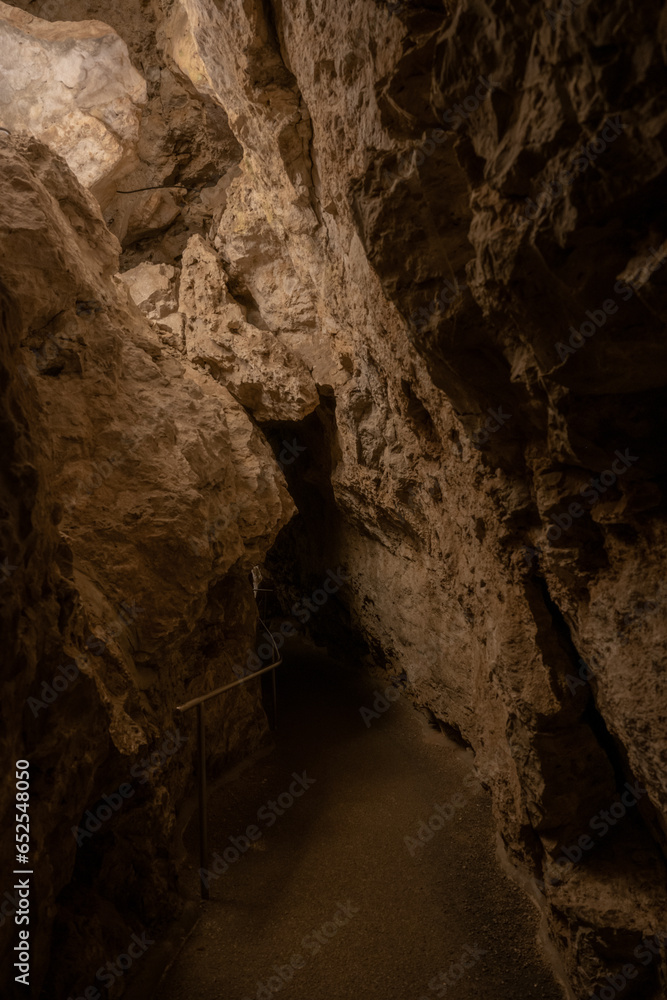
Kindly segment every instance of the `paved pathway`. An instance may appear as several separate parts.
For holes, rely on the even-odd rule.
[[[204,915],[154,995],[158,1000],[289,1000],[515,1000],[563,1000],[564,994],[539,955],[536,908],[503,872],[495,857],[489,797],[471,776],[472,753],[431,730],[404,696],[366,727],[358,708],[372,705],[375,684],[354,680],[328,660],[302,654],[280,677],[281,714],[277,748],[211,796],[211,852],[221,857]],[[193,864],[184,881],[194,897],[197,892],[197,842],[194,822],[186,837]],[[421,844],[418,829],[432,838]]]

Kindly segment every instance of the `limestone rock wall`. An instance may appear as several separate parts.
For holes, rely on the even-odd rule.
[[[313,0],[189,0],[116,6],[103,16],[97,2],[48,0],[45,18],[108,18],[149,84],[139,134],[140,163],[127,188],[183,183],[182,187],[115,196],[105,207],[105,221],[123,243],[122,266],[129,285],[138,263],[169,266],[163,314],[145,291],[136,296],[155,325],[152,344],[169,358],[164,393],[181,377],[229,400],[233,394],[260,421],[280,421],[324,453],[289,471],[306,528],[317,489],[329,531],[303,550],[283,531],[283,554],[307,552],[308,563],[290,567],[294,579],[342,562],[348,569],[346,620],[393,670],[405,670],[414,697],[470,740],[492,793],[502,847],[542,910],[574,996],[584,998],[633,957],[641,939],[664,931],[667,788],[665,783],[664,452],[660,438],[667,372],[662,329],[665,317],[664,96],[665,13],[660,4],[634,8],[593,0],[555,8],[497,0],[431,3]],[[194,496],[180,493],[190,474],[183,462],[166,476],[177,495],[159,516],[181,526]],[[667,985],[664,962],[656,957],[632,983],[638,997],[654,1000]],[[601,835],[600,814],[614,807],[628,782],[639,802]],[[118,530],[116,513],[101,521],[68,529],[88,542]],[[287,499],[263,529],[253,557],[259,559],[288,515]],[[92,589],[119,594],[121,584],[110,570],[83,568]],[[154,446],[188,432],[176,406],[174,421],[157,423]],[[562,865],[566,850],[590,833],[593,846],[576,865]],[[172,553],[160,528],[150,550],[163,568]],[[153,608],[158,621],[174,603],[167,586]],[[283,367],[278,395],[264,379],[275,365]],[[242,447],[264,456],[257,428]],[[190,621],[200,620],[203,608],[193,595]],[[217,484],[204,493],[214,508]],[[199,447],[212,448],[208,428]]]
[[[97,204],[60,159],[35,140],[12,140],[1,148],[0,277],[3,293],[3,625],[6,687],[2,706],[3,760],[30,759],[32,810],[34,996],[46,980],[52,997],[76,996],[94,981],[95,970],[123,952],[132,931],[161,926],[177,913],[173,844],[176,811],[191,788],[195,749],[193,716],[178,717],[174,706],[233,677],[231,667],[255,642],[256,613],[249,576],[294,510],[268,443],[229,392],[160,341],[116,275],[120,247],[106,227]],[[265,726],[256,691],[243,687],[208,708],[210,763],[241,756],[257,745]],[[133,791],[111,819],[102,796],[115,796],[121,784]],[[11,937],[3,937],[3,982],[13,982]],[[12,800],[2,802],[2,818],[10,828]],[[13,869],[5,838],[4,871]]]
[[[336,397],[337,453],[332,478],[342,525],[333,548],[352,572],[352,615],[393,666],[406,669],[417,697],[470,739],[493,788],[499,826],[509,856],[545,885],[537,894],[577,995],[584,996],[633,953],[643,936],[658,932],[665,905],[663,753],[660,725],[664,715],[662,596],[662,461],[656,436],[666,377],[658,319],[664,233],[652,205],[664,160],[660,106],[640,94],[660,65],[658,10],[634,18],[628,37],[594,6],[550,20],[543,9],[405,4],[392,13],[379,4],[276,3],[269,18],[264,7],[183,0],[164,30],[188,36],[187,55],[174,59],[196,88],[220,101],[244,150],[243,177],[235,181],[214,242],[240,288],[257,290],[259,310],[266,301],[250,243],[261,211],[265,250],[277,242],[304,289],[314,288],[318,350],[300,349]],[[645,789],[633,814],[564,879],[554,863],[616,801],[627,779]],[[254,212],[229,232],[237,192],[253,190]],[[641,990],[651,996],[662,976],[657,962],[644,975]],[[625,48],[643,53],[631,62]]]
[[[93,21],[51,23],[3,3],[0,7],[1,65],[0,114],[3,125],[10,130],[26,129],[36,137],[45,141],[66,160],[81,182],[103,200],[115,189],[120,178],[132,172],[138,162],[136,151],[141,108],[146,102],[146,83],[130,62],[126,44],[107,24]]]

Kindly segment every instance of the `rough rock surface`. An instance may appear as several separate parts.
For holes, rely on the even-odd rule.
[[[147,97],[145,81],[131,64],[125,42],[106,24],[98,21],[50,23],[0,2],[0,122],[11,131],[26,131],[45,142],[65,159],[82,184],[91,189],[101,202],[115,191],[115,182],[136,169],[140,114]]]
[[[230,665],[254,645],[256,615],[249,575],[292,514],[293,505],[267,443],[228,390],[160,342],[115,275],[120,247],[105,225],[95,201],[78,184],[64,162],[31,138],[1,148],[0,275],[3,298],[3,385],[12,382],[3,404],[2,550],[6,688],[2,706],[3,760],[31,760],[34,883],[33,984],[36,996],[47,975],[52,997],[78,995],[93,981],[95,969],[123,952],[131,931],[158,926],[177,909],[175,898],[163,909],[174,880],[171,846],[176,811],[188,788],[194,757],[193,718],[176,716],[175,705],[232,677]],[[242,687],[208,709],[211,760],[240,756],[257,742],[263,728],[255,691]],[[87,813],[128,781],[134,791],[116,815],[91,834],[86,829]],[[3,953],[3,981],[12,982],[10,949]],[[11,801],[5,796],[1,813],[9,826]],[[12,869],[5,838],[4,871]],[[178,729],[184,740],[167,737]]]
[[[186,189],[117,196],[104,217],[124,245],[124,268],[148,260],[181,269],[179,311],[184,312],[184,277],[189,273],[191,356],[215,367],[231,341],[228,316],[297,355],[323,398],[316,414],[304,389],[294,392],[282,420],[308,444],[309,455],[286,471],[301,514],[279,539],[273,562],[298,598],[327,566],[344,563],[350,576],[340,620],[363,637],[377,658],[407,675],[415,698],[468,739],[490,788],[503,849],[543,911],[575,997],[584,999],[629,962],[639,969],[631,989],[643,1000],[655,1000],[667,986],[664,956],[640,968],[634,953],[642,938],[665,932],[667,831],[665,619],[665,456],[661,438],[667,378],[664,336],[667,226],[660,196],[665,180],[664,57],[667,23],[664,5],[511,5],[504,0],[392,4],[322,0],[176,0],[159,8],[118,4],[104,16],[98,2],[49,0],[47,18],[108,16],[149,83],[149,109],[142,122],[135,186],[182,182]],[[105,535],[125,537],[116,512],[91,512],[84,532],[88,553]],[[175,351],[168,362],[224,396],[227,390]],[[259,536],[253,558],[260,559],[288,508],[285,498]],[[57,529],[46,516],[38,550],[49,567],[57,546]],[[181,492],[182,463],[160,476],[161,485]],[[151,550],[166,566],[167,529],[160,527]],[[169,587],[154,601],[157,620],[175,603]],[[174,440],[171,423],[157,423],[153,445]],[[626,782],[637,789],[637,806],[617,806]],[[576,865],[565,858],[583,835],[591,839]],[[120,584],[106,568],[103,590],[120,599]],[[63,418],[52,447],[73,446]],[[259,420],[274,411],[238,393]],[[189,517],[177,497],[165,521]],[[123,492],[109,484],[109,495],[123,512]],[[57,383],[42,381],[45,410]],[[83,365],[82,385],[103,376]],[[96,357],[98,367],[111,365],[109,348]],[[204,317],[195,308],[198,295],[207,297]],[[76,297],[100,298],[93,286]]]
[[[182,257],[179,305],[185,320],[185,345],[187,357],[197,364],[206,367],[258,421],[299,421],[313,411],[319,403],[319,396],[311,375],[301,358],[288,350],[275,335],[246,321],[245,312],[229,292],[226,273],[215,251],[198,236],[193,235]]]
[[[394,668],[405,668],[419,698],[473,742],[483,775],[493,761],[502,765],[493,783],[498,823],[509,855],[547,883],[539,896],[577,992],[585,996],[649,934],[658,932],[665,911],[663,742],[657,735],[665,719],[664,629],[660,621],[664,511],[659,479],[664,472],[655,430],[666,372],[658,325],[663,234],[649,206],[664,165],[663,108],[640,97],[642,83],[659,72],[658,10],[637,17],[622,45],[607,36],[618,30],[588,7],[551,24],[541,8],[512,13],[504,5],[484,15],[476,6],[402,5],[396,14],[368,1],[336,11],[328,3],[283,2],[270,23],[261,6],[182,0],[164,31],[188,42],[169,51],[200,93],[218,97],[244,150],[243,178],[233,184],[216,241],[242,289],[261,289],[254,259],[235,252],[228,225],[235,191],[253,189],[252,231],[260,208],[276,242],[313,298],[320,363],[329,336],[329,375],[317,380],[337,386],[333,484],[342,525],[327,557],[344,558],[354,577],[350,598],[352,615]],[[648,789],[636,809],[561,885],[552,864],[618,796],[626,779]],[[603,904],[620,855],[624,891]],[[648,996],[661,973],[653,964],[641,985]],[[569,336],[588,319],[606,331]],[[632,64],[622,54],[630,43],[643,57]]]
[[[167,264],[153,264],[145,261],[135,267],[121,273],[120,278],[128,287],[132,299],[142,312],[154,325],[165,341],[171,345],[182,349],[184,317],[178,310],[178,284],[179,274],[176,268]]]
[[[181,259],[181,268],[177,269],[170,265],[144,262],[120,275],[121,279],[128,287],[133,300],[153,323],[165,342],[180,348],[193,363],[209,372],[259,421],[300,421],[319,405],[319,396],[312,377],[300,355],[291,352],[275,334],[246,321],[247,310],[229,293],[227,274],[217,252],[198,235],[190,239]]]

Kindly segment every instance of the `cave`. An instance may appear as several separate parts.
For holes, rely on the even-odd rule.
[[[667,411],[667,5],[575,0],[486,4],[480,0],[0,0],[0,578],[3,657],[0,942],[3,997],[36,1000],[359,1000],[474,1000],[663,1000],[667,995],[667,573],[667,454],[661,437]]]

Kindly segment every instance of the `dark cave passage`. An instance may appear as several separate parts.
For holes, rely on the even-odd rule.
[[[210,795],[210,895],[201,919],[154,994],[162,1000],[238,998],[289,997],[396,1000],[454,993],[459,1000],[487,997],[502,1000],[562,1000],[564,994],[539,955],[537,911],[496,860],[489,797],[474,775],[472,752],[433,730],[399,681],[365,675],[356,667],[333,660],[322,649],[301,643],[288,649],[278,675],[280,727],[272,749],[214,785]],[[187,862],[181,873],[182,888],[194,896],[198,891],[198,846],[195,817],[186,830]]]
[[[629,5],[621,0],[493,0],[12,0],[0,3],[0,632],[2,647],[0,837],[0,995],[15,1000],[264,1000],[279,994],[301,1000],[487,1000],[667,1000],[667,452],[663,443],[667,395],[667,1]],[[210,899],[200,899],[196,792],[208,775],[209,843],[201,845]],[[280,650],[284,663],[258,677]]]

